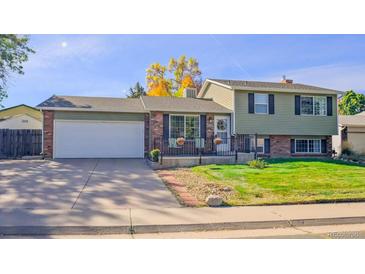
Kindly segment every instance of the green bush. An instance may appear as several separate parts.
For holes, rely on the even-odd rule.
[[[158,162],[160,154],[160,150],[158,149],[154,149],[150,151],[150,157],[153,162]]]
[[[249,167],[254,168],[262,169],[266,167],[267,167],[268,164],[262,159],[258,159],[254,160],[248,162]]]

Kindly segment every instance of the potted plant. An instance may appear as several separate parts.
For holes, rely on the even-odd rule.
[[[215,137],[214,142],[217,146],[218,145],[222,144],[222,139],[219,137]]]
[[[179,139],[178,137],[176,141],[177,145],[181,146],[184,145],[185,141],[186,140],[182,137],[179,137]]]

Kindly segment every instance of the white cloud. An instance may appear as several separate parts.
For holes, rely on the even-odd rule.
[[[356,91],[361,91],[362,93],[365,89],[365,65],[360,64],[330,64],[332,65],[327,65],[308,67],[294,70],[284,71],[276,75],[272,75],[262,78],[267,80],[265,81],[272,81],[276,82],[281,79],[282,75],[286,75],[287,79],[293,79],[294,82],[313,85],[324,87],[331,88],[339,90],[344,91],[352,89]]]

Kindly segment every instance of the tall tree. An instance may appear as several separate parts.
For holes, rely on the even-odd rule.
[[[339,113],[342,115],[354,115],[363,111],[365,111],[365,95],[363,94],[357,93],[351,90],[345,93],[340,100],[338,105],[339,107]]]
[[[147,95],[152,96],[174,96],[181,97],[183,94],[183,90],[188,87],[195,88],[200,88],[201,84],[201,73],[198,62],[195,58],[190,58],[188,59],[183,55],[177,59],[173,58],[170,59],[168,66],[160,65],[162,64],[156,63],[152,64],[147,70],[147,75],[146,79],[147,81],[148,91]]]
[[[129,98],[139,98],[141,96],[145,96],[146,94],[145,88],[144,90],[143,85],[142,87],[138,81],[132,89],[132,86],[129,90],[129,94],[126,96]]]
[[[0,34],[0,107],[3,99],[7,97],[7,91],[6,89],[8,80],[11,73],[24,74],[23,67],[23,63],[28,60],[28,54],[36,52],[29,47],[28,48],[29,37],[24,35],[4,34]]]

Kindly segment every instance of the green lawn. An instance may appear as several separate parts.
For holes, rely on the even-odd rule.
[[[255,169],[251,168],[246,165],[218,165],[198,166],[191,169],[194,175],[199,176],[210,183],[213,183],[222,187],[227,186],[232,188],[233,194],[228,197],[227,204],[234,205],[271,204],[302,203],[333,201],[344,201],[365,200],[365,167],[354,164],[350,164],[338,161],[313,159],[298,159],[286,160],[279,159],[268,161],[269,165],[266,169]]]

